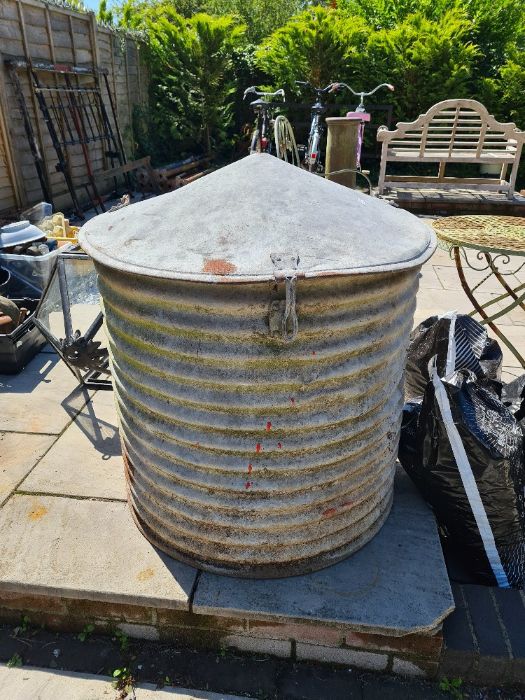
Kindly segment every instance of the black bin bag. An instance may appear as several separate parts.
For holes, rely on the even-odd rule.
[[[436,357],[436,363],[439,376],[444,376],[458,369],[469,369],[479,378],[500,379],[503,356],[498,342],[489,338],[485,327],[467,315],[451,312],[441,316],[432,316],[421,323],[412,331],[407,356],[405,379],[405,396],[407,401],[422,395],[429,380],[428,364],[431,358]],[[449,343],[449,336],[454,336],[454,343]]]
[[[426,373],[428,377],[421,395],[406,404],[404,409],[399,452],[400,462],[433,510],[448,548],[458,554],[472,581],[507,588],[525,588],[525,494],[524,433],[515,415],[516,404],[505,406],[501,399],[502,384],[484,375],[500,373],[493,362],[484,368],[472,360],[478,351],[468,352],[468,345],[458,332],[457,316],[450,314],[447,337],[442,331],[437,354],[428,363]],[[458,369],[463,356],[468,367]],[[496,358],[498,348],[491,351]]]

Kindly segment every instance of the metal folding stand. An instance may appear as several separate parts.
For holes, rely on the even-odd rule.
[[[47,201],[52,201],[50,189],[48,185],[43,160],[35,140],[24,95],[17,73],[18,69],[28,69],[31,79],[31,88],[36,98],[58,159],[56,169],[63,174],[77,215],[83,219],[83,212],[79,202],[68,159],[68,148],[80,145],[89,181],[85,185],[91,204],[98,212],[97,205],[105,212],[105,207],[98,191],[89,151],[89,145],[100,142],[105,145],[104,153],[114,167],[115,159],[123,166],[126,161],[122,141],[116,119],[113,98],[109,90],[106,71],[95,67],[85,67],[10,57],[5,59],[22,113],[43,193]],[[99,76],[103,74],[117,134],[116,136],[104,103]],[[42,77],[46,72],[55,76],[55,86],[43,84]],[[89,78],[89,84],[81,83],[81,78]]]
[[[92,259],[81,251],[68,251],[57,256],[51,276],[33,317],[33,321],[82,386],[99,389],[112,389],[110,374],[108,349],[101,347],[102,341],[95,339],[103,324],[103,314],[100,308],[99,296]],[[93,308],[89,324],[85,330],[79,328],[75,330],[71,307],[79,308],[86,307]],[[59,315],[62,319],[65,338],[60,338],[56,331]],[[53,313],[55,318],[51,319]]]

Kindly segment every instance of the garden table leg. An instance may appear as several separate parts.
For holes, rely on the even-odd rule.
[[[482,319],[482,323],[488,325],[499,339],[506,345],[516,358],[525,370],[525,359],[518,351],[515,347],[497,327],[493,322],[494,318],[503,315],[519,304],[520,306],[525,295],[518,297],[502,279],[500,274],[495,272],[492,260],[487,259],[493,272],[507,292],[502,298],[506,298],[511,295],[514,299],[514,304],[507,308],[502,312],[493,316],[489,316],[475,298],[467,282],[462,265],[461,258],[460,246],[453,246],[453,252],[458,274],[462,287],[473,306]],[[486,257],[489,254],[485,253]]]

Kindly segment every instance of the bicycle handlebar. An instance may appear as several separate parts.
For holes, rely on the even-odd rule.
[[[310,88],[313,91],[317,94],[325,94],[332,91],[335,83],[331,83],[324,88],[317,88],[313,86],[309,82],[305,81],[295,81],[295,84]]]
[[[245,90],[243,97],[245,100],[248,94],[254,94],[258,97],[274,97],[281,96],[284,103],[285,99],[285,93],[283,89],[279,89],[274,92],[263,92],[257,90],[256,86],[251,86]]]
[[[333,89],[334,91],[338,89],[344,88],[348,89],[351,93],[360,98],[360,102],[356,109],[357,112],[365,111],[364,102],[364,98],[372,95],[380,89],[383,88],[387,88],[391,91],[394,91],[394,86],[387,83],[383,83],[377,86],[372,90],[368,92],[358,92],[354,91],[352,87],[345,83],[333,83]]]

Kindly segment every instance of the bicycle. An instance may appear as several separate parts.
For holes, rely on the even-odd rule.
[[[356,153],[356,172],[363,175],[361,168],[361,157],[364,135],[365,124],[370,121],[371,115],[366,110],[364,103],[364,98],[372,95],[382,88],[387,88],[391,91],[394,91],[394,86],[387,83],[383,83],[377,86],[372,90],[368,92],[355,92],[352,87],[345,83],[334,83],[333,87],[339,90],[343,88],[347,89],[354,95],[360,98],[359,103],[353,112],[348,112],[346,116],[360,121]]]
[[[322,116],[327,110],[326,100],[322,97],[333,91],[333,82],[324,88],[317,88],[313,86],[308,82],[302,81],[295,81],[296,85],[310,88],[316,95],[316,101],[311,109],[311,122],[307,148],[302,162],[304,167],[311,172],[323,173],[323,167],[320,156],[320,146],[326,130],[322,120]]]
[[[278,115],[273,119],[273,111],[285,102],[285,94],[283,88],[273,92],[266,92],[258,91],[255,85],[245,89],[243,100],[250,94],[254,94],[259,98],[249,103],[256,115],[256,124],[252,135],[249,152],[250,154],[263,152],[273,154],[285,161],[299,166],[299,156],[292,126],[287,118],[283,115]],[[273,99],[279,96],[283,98],[279,103]],[[273,141],[275,145],[275,154],[271,134],[273,126]]]

